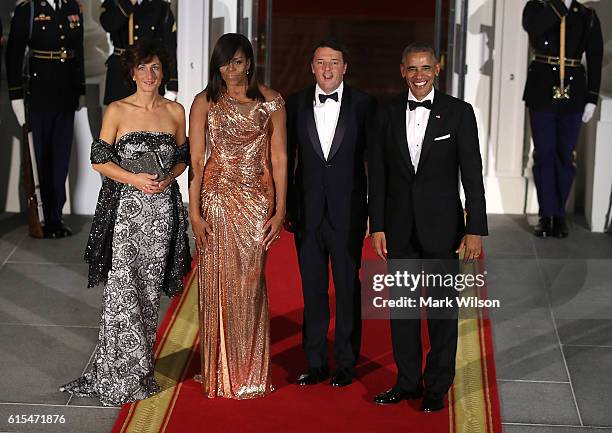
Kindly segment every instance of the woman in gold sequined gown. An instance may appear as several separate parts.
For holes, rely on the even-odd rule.
[[[243,399],[266,395],[272,391],[270,360],[269,316],[265,277],[266,251],[279,236],[285,213],[286,179],[286,137],[284,101],[278,93],[257,83],[251,43],[244,36],[237,34],[226,34],[219,39],[211,56],[209,84],[205,91],[196,96],[190,114],[191,155],[194,171],[190,187],[190,217],[198,250],[201,372],[196,378],[202,385],[202,392],[209,397],[221,396],[230,398]],[[207,144],[210,155],[204,164]]]

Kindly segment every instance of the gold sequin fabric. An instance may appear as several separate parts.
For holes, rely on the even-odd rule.
[[[262,396],[271,392],[269,317],[265,273],[266,251],[262,245],[264,224],[273,214],[275,197],[270,158],[271,114],[285,104],[280,96],[270,101],[242,103],[224,94],[209,109],[207,138],[211,153],[204,169],[201,191],[202,215],[212,227],[212,235],[208,236],[208,246],[198,255],[201,362],[202,392],[209,397],[222,397],[244,399]]]

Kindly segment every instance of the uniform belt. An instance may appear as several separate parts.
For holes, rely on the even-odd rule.
[[[560,58],[552,56],[537,54],[535,54],[534,59],[537,62],[544,63],[552,65],[560,65]],[[581,60],[577,59],[565,58],[565,65],[568,67],[577,67],[581,65]]]
[[[58,51],[38,50],[31,50],[31,55],[33,58],[49,60],[57,60],[64,61],[69,59],[73,59],[77,56],[74,50],[62,50]]]
[[[122,48],[114,48],[113,53],[114,55],[118,56],[122,56],[126,51],[126,49]]]

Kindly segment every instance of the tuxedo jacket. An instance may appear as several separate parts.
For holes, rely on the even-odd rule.
[[[316,127],[313,105],[315,94],[314,85],[292,95],[287,99],[288,185],[287,213],[294,230],[313,230],[319,227],[325,216],[334,229],[339,230],[347,229],[361,231],[365,230],[367,218],[367,180],[365,168],[365,160],[368,137],[371,132],[370,123],[373,119],[375,110],[374,99],[363,92],[349,86],[345,82],[338,120],[327,161],[324,156]]]
[[[486,207],[477,126],[474,113],[470,104],[436,90],[416,172],[411,161],[406,134],[406,111],[408,92],[404,92],[379,111],[379,134],[368,150],[370,232],[385,232],[389,257],[399,257],[410,248],[414,232],[423,250],[434,253],[447,253],[455,250],[464,234],[487,235]],[[464,214],[459,192],[459,175],[462,182],[466,198],[465,207],[467,214],[464,224]]]

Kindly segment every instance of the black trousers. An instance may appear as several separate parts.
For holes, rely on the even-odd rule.
[[[455,302],[452,306],[439,307],[427,306],[410,309],[403,313],[391,311],[390,323],[394,358],[398,371],[396,389],[409,392],[424,386],[426,394],[436,398],[442,398],[450,388],[454,379],[458,332],[457,325],[458,310]],[[457,255],[454,251],[440,252],[425,251],[422,247],[414,230],[411,244],[400,251],[389,252],[388,272],[405,271],[415,274],[436,275],[455,275],[460,271]],[[443,300],[447,298],[454,300],[458,294],[453,287],[439,287],[433,284],[425,288],[418,288],[408,296],[414,298],[419,306],[421,299]],[[427,327],[430,344],[430,350],[427,356],[424,372],[422,366],[423,351],[421,337],[421,323],[422,309],[426,309]],[[399,289],[395,288],[390,291],[391,298],[397,299],[408,294],[405,288]]]
[[[560,217],[565,216],[565,206],[571,190],[576,173],[576,167],[573,153],[577,143],[582,123],[582,113],[560,114],[530,110],[530,117],[532,133],[534,141],[534,160],[533,173],[539,204],[539,212],[542,217],[556,216]]]
[[[30,112],[30,121],[33,138],[33,145],[35,153],[45,223],[45,227],[49,229],[55,229],[60,227],[62,222],[62,209],[66,201],[66,195],[65,184],[68,172],[74,128],[74,110],[64,112]]]
[[[309,368],[327,366],[327,336],[330,319],[328,288],[330,259],[335,292],[336,308],[336,321],[334,341],[334,351],[337,367],[354,368],[359,355],[361,339],[361,289],[359,274],[364,233],[360,231],[339,230],[332,227],[326,218],[316,230],[298,231],[295,237],[302,283],[304,303],[303,326],[303,345]]]

